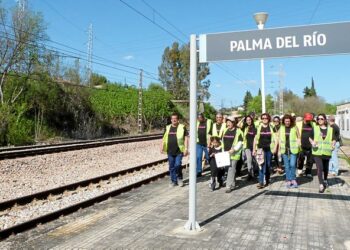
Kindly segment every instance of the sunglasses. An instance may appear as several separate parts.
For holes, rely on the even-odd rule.
[[[262,117],[262,119],[269,119],[266,117]]]
[[[316,119],[318,120],[326,120],[322,117],[318,118]]]

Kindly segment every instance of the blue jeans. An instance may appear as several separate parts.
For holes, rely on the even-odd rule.
[[[206,145],[201,145],[197,143],[196,149],[197,163],[197,173],[202,173],[202,162],[203,150],[205,154],[205,158],[209,163],[209,158],[208,149]]]
[[[334,150],[332,151],[332,155],[330,160],[329,163],[329,172],[338,175],[339,169],[338,152],[338,151],[340,147],[340,143],[338,142],[336,142]]]
[[[268,150],[264,150],[264,162],[260,169],[259,170],[259,183],[263,185],[264,183],[264,178],[266,175],[266,181],[267,185],[269,183],[270,175],[270,171],[272,156],[272,154],[269,148]]]
[[[171,182],[177,184],[177,180],[178,178],[181,179],[183,178],[182,173],[182,166],[181,168],[183,155],[181,152],[181,154],[175,155],[168,154],[168,159],[170,176]]]
[[[286,180],[289,181],[296,180],[296,166],[297,154],[282,154],[283,161],[284,163],[286,176]]]

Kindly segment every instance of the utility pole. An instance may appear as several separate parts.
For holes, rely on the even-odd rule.
[[[143,71],[141,68],[140,73],[139,89],[138,104],[138,133],[141,134],[143,133],[142,118],[142,111],[143,107],[142,96],[142,89],[143,75]]]
[[[87,65],[87,84],[90,85],[92,84],[91,78],[92,74],[92,60],[93,42],[93,25],[91,24],[89,25],[88,36],[87,53],[88,58],[87,59],[88,64]]]
[[[285,73],[283,69],[283,65],[281,64],[280,63],[279,76],[279,114],[282,115],[284,114],[284,100],[283,93],[284,83],[284,79]]]

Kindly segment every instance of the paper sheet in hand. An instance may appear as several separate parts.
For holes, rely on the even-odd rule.
[[[230,155],[228,151],[224,152],[217,153],[215,154],[215,158],[217,166],[218,167],[222,167],[229,166],[230,164]]]

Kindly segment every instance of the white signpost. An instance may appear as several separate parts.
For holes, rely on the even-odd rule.
[[[241,60],[288,57],[321,55],[340,54],[346,54],[350,53],[350,22],[314,25],[260,30],[235,32],[208,34],[199,35],[199,62],[204,63],[218,61]],[[189,218],[185,226],[186,230],[199,230],[200,226],[196,220],[196,149],[197,135],[196,131],[197,103],[197,35],[190,35],[190,163],[189,186]]]

